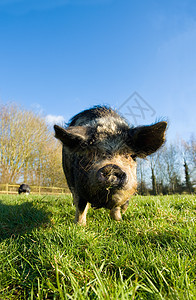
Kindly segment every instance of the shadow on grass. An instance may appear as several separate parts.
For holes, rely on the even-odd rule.
[[[50,222],[49,213],[48,213],[42,209],[38,208],[35,208],[32,203],[28,202],[23,203],[19,205],[7,205],[3,204],[0,200],[0,241],[1,241],[12,236],[23,234],[27,232],[29,232],[34,228],[39,227],[44,224],[46,224]]]

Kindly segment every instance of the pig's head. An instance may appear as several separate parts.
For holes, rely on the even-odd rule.
[[[115,207],[122,207],[130,197],[135,192],[137,187],[136,174],[136,157],[144,158],[159,149],[164,142],[165,138],[165,131],[167,126],[167,122],[159,122],[153,125],[130,128],[127,123],[121,120],[118,124],[111,119],[107,126],[99,124],[95,126],[85,125],[75,126],[70,126],[66,128],[62,128],[56,125],[54,125],[56,136],[63,144],[64,150],[64,154],[70,162],[70,167],[68,162],[64,164],[64,171],[67,172],[66,168],[69,168],[74,175],[74,179],[70,184],[72,191],[80,197],[84,198],[96,208],[105,207],[111,209]]]

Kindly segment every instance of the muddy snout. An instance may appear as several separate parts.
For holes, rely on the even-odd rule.
[[[113,187],[120,188],[124,186],[127,180],[127,176],[125,172],[118,166],[114,164],[109,164],[99,169],[97,173],[97,178],[98,182],[104,186],[109,187]]]

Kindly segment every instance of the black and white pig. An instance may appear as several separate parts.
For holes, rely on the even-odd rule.
[[[29,185],[25,184],[21,184],[19,188],[18,189],[18,194],[28,194],[26,195],[30,194],[30,189]]]
[[[114,110],[104,106],[97,106],[87,110],[83,111],[72,118],[67,127],[63,128],[57,125],[54,126],[55,132],[55,137],[61,141],[63,145],[63,150],[62,154],[63,160],[63,167],[68,185],[73,195],[74,202],[76,209],[75,222],[85,226],[86,222],[86,215],[90,203],[93,208],[106,208],[110,210],[110,216],[117,221],[121,220],[121,210],[123,214],[127,209],[130,197],[135,193],[137,188],[136,171],[136,157],[145,157],[153,153],[164,143],[167,124],[164,120],[153,125],[147,126],[130,127],[127,121]]]

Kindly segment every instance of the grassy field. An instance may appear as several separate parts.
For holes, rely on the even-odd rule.
[[[196,196],[184,195],[148,197],[134,196],[122,222],[117,222],[109,219],[108,211],[103,209],[97,210],[90,209],[87,216],[87,226],[83,228],[73,223],[75,210],[70,196],[15,196],[0,195],[0,299],[118,299],[196,299],[196,228],[195,224],[196,212]]]

